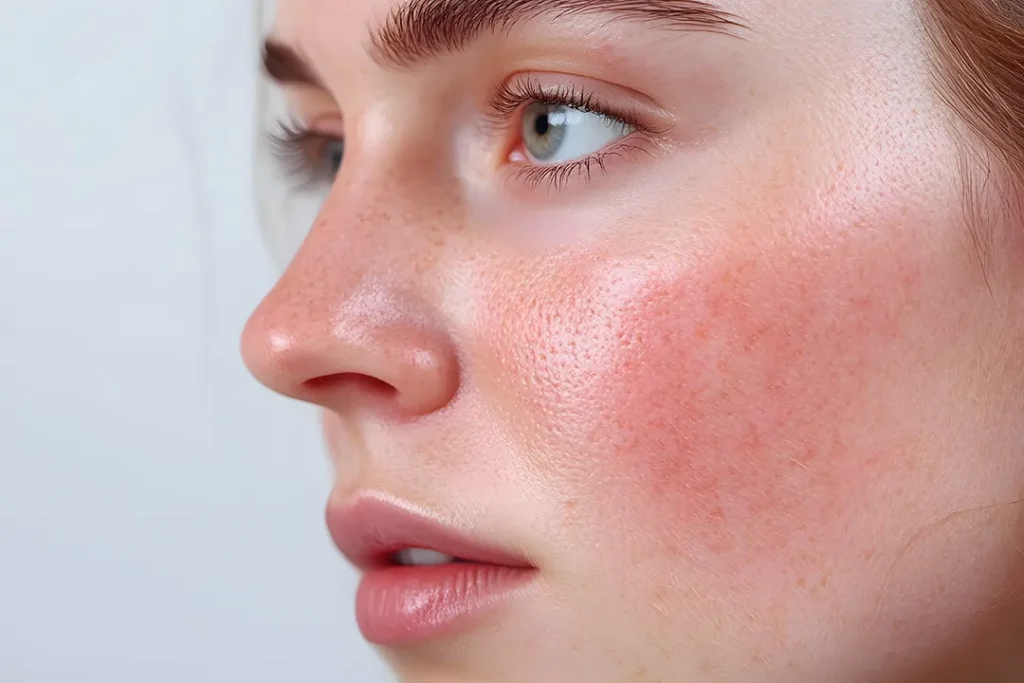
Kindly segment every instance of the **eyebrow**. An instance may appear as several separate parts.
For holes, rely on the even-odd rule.
[[[264,42],[262,54],[262,61],[264,72],[274,81],[281,85],[301,85],[324,89],[324,83],[308,61],[294,49],[287,45],[269,38]]]
[[[383,24],[371,37],[371,56],[384,68],[408,68],[419,62],[460,50],[486,32],[506,32],[517,24],[549,15],[554,19],[590,15],[605,15],[617,19],[658,25],[666,28],[723,32],[740,26],[737,18],[705,0],[408,0],[405,4],[393,10]]]
[[[481,35],[488,32],[506,32],[516,25],[546,15],[558,20],[573,16],[606,15],[615,19],[650,24],[669,29],[725,33],[742,26],[737,17],[704,0],[409,0],[393,10],[370,38],[370,56],[384,69],[406,69],[427,60],[462,50]],[[264,71],[279,84],[306,85],[323,88],[323,83],[308,61],[291,47],[271,39],[265,42],[263,52]]]

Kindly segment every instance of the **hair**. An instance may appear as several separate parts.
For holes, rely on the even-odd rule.
[[[996,236],[993,227],[1009,227],[1009,239],[1024,239],[1024,231],[1017,229],[1022,217],[1021,199],[1024,188],[1024,0],[919,0],[925,30],[934,48],[937,93],[951,109],[965,134],[962,138],[965,215],[984,268],[988,266]],[[1001,212],[1001,216],[994,216],[993,210]]]

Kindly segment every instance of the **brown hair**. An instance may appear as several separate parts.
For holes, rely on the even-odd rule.
[[[992,237],[981,239],[980,225],[990,222],[988,203],[982,197],[993,191],[1005,201],[1002,207],[1015,223],[1021,219],[1021,196],[1024,189],[1024,0],[920,0],[925,27],[935,47],[939,93],[966,126],[965,153],[965,185],[968,215],[977,246],[982,247],[983,262],[988,260]]]

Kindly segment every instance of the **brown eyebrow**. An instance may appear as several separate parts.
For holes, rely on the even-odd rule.
[[[735,15],[725,12],[705,0],[408,0],[405,4],[393,10],[383,24],[371,37],[371,55],[378,64],[385,68],[407,68],[422,61],[461,50],[484,32],[507,31],[516,24],[550,14],[555,19],[576,15],[608,15],[614,18],[658,25],[676,29],[713,31],[723,33],[742,26]]]
[[[302,57],[295,49],[269,38],[263,45],[262,62],[265,73],[276,82],[283,85],[301,85],[325,89],[323,82],[307,60]]]
[[[723,33],[742,26],[737,17],[718,8],[705,0],[409,0],[390,13],[379,29],[372,33],[370,40],[370,55],[383,68],[408,68],[419,62],[461,50],[484,32],[506,31],[516,24],[549,14],[556,18],[578,15],[606,14],[621,19],[653,24],[681,30],[699,30]],[[268,76],[280,84],[313,86],[323,89],[324,84],[310,63],[291,47],[271,39],[265,42],[263,50],[263,67]]]

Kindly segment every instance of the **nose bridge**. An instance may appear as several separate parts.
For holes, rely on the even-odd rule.
[[[356,273],[374,273],[379,277],[389,274],[396,280],[412,280],[412,273],[422,273],[425,265],[435,262],[435,253],[443,227],[438,220],[429,220],[429,206],[410,200],[410,187],[404,187],[385,174],[379,173],[372,177],[364,176],[336,188],[323,208],[311,235],[311,247],[318,250],[331,249]]]
[[[340,176],[320,212],[314,225],[289,270],[316,278],[319,286],[327,285],[336,290],[336,297],[359,291],[364,280],[372,280],[373,286],[405,291],[429,298],[440,260],[452,236],[460,232],[462,218],[458,194],[452,184],[444,181],[450,174],[441,173],[441,155],[431,144],[365,139],[358,136],[346,148],[347,156]],[[382,137],[382,133],[365,138]]]

